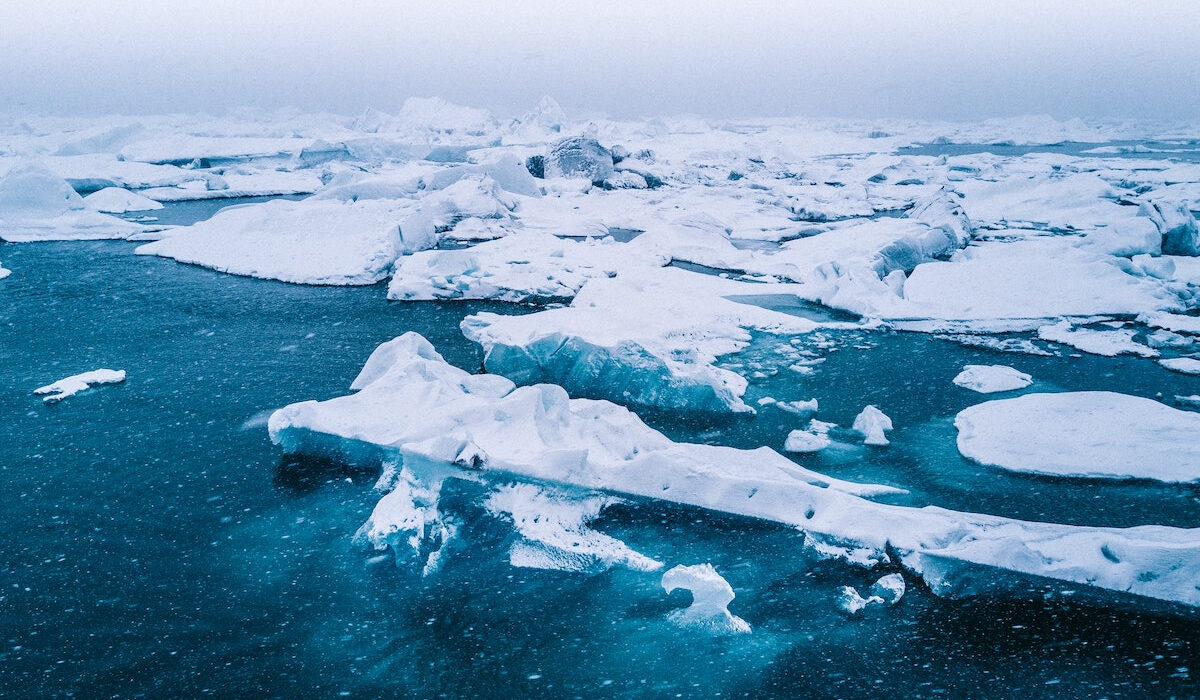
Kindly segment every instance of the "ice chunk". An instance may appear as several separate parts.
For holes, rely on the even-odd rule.
[[[106,187],[83,198],[84,204],[93,210],[108,213],[123,213],[133,211],[140,211],[162,209],[163,205],[159,202],[119,187]]]
[[[980,393],[992,393],[1017,390],[1029,386],[1032,382],[1032,377],[1011,367],[1002,365],[966,365],[963,371],[953,379],[953,383],[961,387]]]
[[[1016,398],[991,401],[964,409],[955,419],[960,453],[973,461],[1013,471],[1060,476],[1100,478],[1142,478],[1170,482],[1192,482],[1200,480],[1200,443],[1195,439],[1200,430],[1200,414],[1175,409],[1153,400],[1110,392],[1074,392],[1049,394],[1028,394]]]
[[[545,176],[550,177],[582,178],[594,183],[601,183],[610,178],[614,173],[612,153],[594,139],[576,135],[562,140],[550,147],[545,157]]]
[[[667,594],[677,589],[686,589],[692,593],[693,601],[688,608],[672,612],[669,618],[682,625],[701,628],[716,633],[747,633],[751,631],[749,624],[729,611],[728,606],[735,597],[735,593],[727,581],[717,573],[712,565],[708,563],[688,566],[679,565],[666,572],[662,578],[662,585]]]
[[[816,398],[805,401],[796,400],[792,401],[777,401],[774,405],[779,408],[795,415],[802,421],[810,419],[818,413],[819,407],[818,400]]]
[[[4,279],[11,274],[11,270],[7,269],[0,265],[0,279]]]
[[[1194,375],[1200,375],[1200,359],[1187,357],[1182,357],[1159,360],[1159,364],[1168,369],[1177,372]]]
[[[409,333],[378,348],[356,382],[357,393],[321,402],[299,402],[273,413],[269,422],[271,438],[289,452],[340,453],[355,459],[383,452],[415,471],[439,467],[464,478],[481,480],[521,478],[559,486],[639,496],[768,520],[803,529],[807,540],[824,546],[829,553],[866,566],[893,561],[924,580],[938,596],[963,596],[1024,589],[1020,576],[978,576],[981,569],[1065,581],[1200,608],[1200,530],[1152,526],[1110,528],[1027,522],[933,507],[913,508],[876,503],[859,495],[886,493],[889,488],[840,481],[809,471],[768,449],[746,450],[671,442],[625,409],[607,402],[568,398],[561,388],[544,385],[518,388],[502,377],[470,374],[445,363],[422,337]],[[1194,441],[1189,437],[1166,448],[1134,441],[1139,463],[1150,464],[1159,452],[1197,465]],[[1158,426],[1167,424],[1140,405],[1112,411],[1112,421]],[[453,464],[467,447],[488,459],[472,468]],[[1052,441],[1051,451],[1062,453],[1061,441]],[[1155,436],[1181,434],[1171,427]],[[1194,425],[1181,433],[1194,437]],[[1171,422],[1185,420],[1171,413]]]
[[[1129,329],[1105,331],[1082,328],[1072,328],[1070,321],[1062,321],[1057,324],[1039,327],[1038,334],[1041,339],[1066,345],[1088,353],[1111,357],[1124,354],[1131,354],[1146,357],[1155,357],[1159,355],[1158,351],[1133,340],[1136,331]]]
[[[838,594],[835,601],[838,609],[847,615],[853,617],[857,615],[867,608],[876,605],[883,605],[885,601],[876,595],[865,598],[852,586],[843,586],[838,589]]]
[[[866,609],[877,606],[884,606],[891,607],[898,603],[905,593],[906,587],[902,574],[888,574],[877,580],[870,588],[866,597],[862,596],[856,588],[849,586],[839,587],[836,602],[838,609],[850,617],[854,617]]]
[[[862,434],[866,445],[885,446],[890,443],[884,433],[893,430],[892,420],[874,405],[868,405],[857,415],[852,425],[852,429]]]
[[[47,404],[53,404],[94,386],[125,382],[126,372],[122,370],[98,369],[70,376],[34,390],[35,395],[44,395],[43,401]]]
[[[423,474],[418,475],[406,464],[394,463],[386,464],[376,489],[388,491],[376,505],[368,519],[355,535],[355,539],[379,551],[391,549],[398,565],[411,556],[418,560],[424,576],[435,572],[441,565],[446,547],[457,535],[457,525],[443,517],[438,507],[442,486],[450,470],[427,464],[417,462]]]
[[[1200,230],[1186,202],[1167,202],[1151,200],[1142,204],[1141,211],[1155,223],[1162,237],[1162,254],[1169,255],[1195,256],[1200,255]]]
[[[1158,313],[1154,314],[1145,314],[1139,317],[1138,320],[1152,327],[1196,335],[1200,335],[1200,316],[1190,316],[1166,313]]]
[[[43,168],[31,164],[12,169],[0,179],[0,240],[19,242],[38,240],[69,240],[115,238],[123,238],[142,231],[143,226],[88,209],[83,200],[63,178]]]
[[[641,571],[653,571],[663,567],[661,563],[635,551],[618,539],[591,529],[589,525],[604,509],[618,500],[607,496],[572,494],[564,491],[544,488],[529,484],[513,484],[500,487],[488,497],[485,507],[494,514],[502,514],[511,520],[520,538],[510,549],[510,560],[513,566],[581,572],[600,572],[617,565]]]
[[[793,430],[788,434],[783,448],[788,452],[803,453],[817,452],[829,446],[831,441],[827,434],[808,430]]]
[[[951,262],[933,262],[919,265],[908,278],[903,289],[907,305],[897,307],[892,317],[976,320],[1029,319],[1138,313],[1179,308],[1179,300],[1158,282],[1127,274],[1111,257],[1084,252],[1059,239],[1039,239],[1008,243],[988,243],[968,248]]]
[[[879,579],[870,587],[868,594],[873,597],[877,597],[884,601],[888,606],[893,606],[899,602],[905,593],[906,589],[906,585],[902,575],[898,573],[894,573],[883,576]]]
[[[136,253],[158,255],[235,274],[307,284],[370,285],[386,277],[400,252],[410,246],[427,246],[433,236],[432,225],[415,215],[416,201],[371,200],[351,203],[333,200],[274,201],[229,207],[204,222],[168,231],[161,240],[138,247]]]

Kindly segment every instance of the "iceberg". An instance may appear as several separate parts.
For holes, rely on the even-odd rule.
[[[546,486],[660,500],[776,522],[801,529],[818,550],[865,565],[893,563],[924,579],[934,593],[945,597],[1009,593],[1025,587],[1010,577],[981,578],[970,573],[996,568],[1022,576],[1070,582],[1200,608],[1200,530],[1155,526],[1112,528],[1029,522],[927,506],[918,508],[879,503],[866,498],[896,492],[892,487],[839,481],[805,469],[764,447],[754,450],[672,442],[621,407],[605,401],[570,399],[560,387],[545,385],[518,387],[503,377],[470,374],[446,363],[421,335],[410,333],[379,346],[352,385],[353,394],[321,402],[305,401],[275,411],[268,423],[272,440],[288,452],[306,452],[401,465],[428,487],[449,476],[510,484],[515,480]],[[1142,409],[1120,412],[1124,420]]]
[[[544,173],[547,178],[581,178],[595,184],[601,184],[614,174],[613,154],[594,139],[580,136],[560,140],[549,148],[545,156]]]
[[[676,589],[685,589],[692,593],[693,601],[687,608],[671,612],[670,619],[680,625],[699,628],[716,633],[747,633],[751,631],[749,624],[729,611],[728,606],[736,596],[733,589],[711,564],[677,566],[664,573],[661,584],[668,595]]]
[[[1200,444],[1195,440],[1200,428],[1200,414],[1173,408],[1153,400],[1110,392],[1072,392],[1047,394],[1037,393],[983,403],[963,410],[956,417],[958,451],[975,462],[1012,471],[1067,477],[1122,479],[1146,479],[1182,483],[1200,481]]]
[[[1003,365],[966,365],[963,370],[952,380],[955,385],[980,393],[992,393],[1018,390],[1027,387],[1032,384],[1032,377],[1011,367]]]
[[[125,381],[127,373],[123,370],[98,369],[70,376],[34,390],[33,394],[43,396],[43,402],[47,404],[54,404],[95,386],[120,383]]]

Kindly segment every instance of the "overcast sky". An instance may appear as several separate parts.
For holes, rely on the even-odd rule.
[[[436,96],[509,115],[523,112],[549,93],[573,116],[602,113],[617,117],[694,113],[711,116],[891,116],[958,119],[1025,114],[1200,119],[1200,2],[1067,1],[1019,2],[621,2],[357,2],[173,1],[170,2],[0,2],[0,112],[87,113],[222,112],[241,105],[356,114],[369,105],[393,113],[407,96]]]

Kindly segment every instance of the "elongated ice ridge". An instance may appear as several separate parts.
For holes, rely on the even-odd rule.
[[[470,374],[446,363],[423,337],[410,332],[377,348],[353,385],[357,393],[321,402],[307,401],[281,408],[269,420],[270,437],[289,451],[344,449],[348,454],[376,450],[415,470],[434,465],[467,478],[519,479],[668,501],[773,521],[802,529],[815,546],[866,565],[893,561],[922,577],[935,593],[954,597],[1022,587],[1002,576],[984,586],[971,571],[994,568],[1027,577],[1058,580],[1200,608],[1200,530],[1148,525],[1128,528],[1087,527],[1023,521],[932,507],[915,508],[877,503],[864,497],[896,491],[890,487],[841,481],[807,470],[769,449],[746,450],[670,441],[624,408],[605,401],[570,399],[562,388],[545,384],[518,388],[502,377]]]

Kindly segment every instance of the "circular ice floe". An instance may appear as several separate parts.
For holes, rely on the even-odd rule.
[[[1029,394],[1016,398],[991,401],[965,409],[956,416],[958,450],[970,460],[1013,471],[1060,476],[1102,478],[1140,478],[1171,482],[1200,481],[1200,413],[1179,410],[1149,399],[1110,392],[1073,392],[1049,394]]]
[[[980,393],[991,393],[1009,391],[1025,388],[1032,383],[1032,377],[1011,367],[1003,365],[965,365],[963,371],[953,379],[953,383],[961,387]]]

